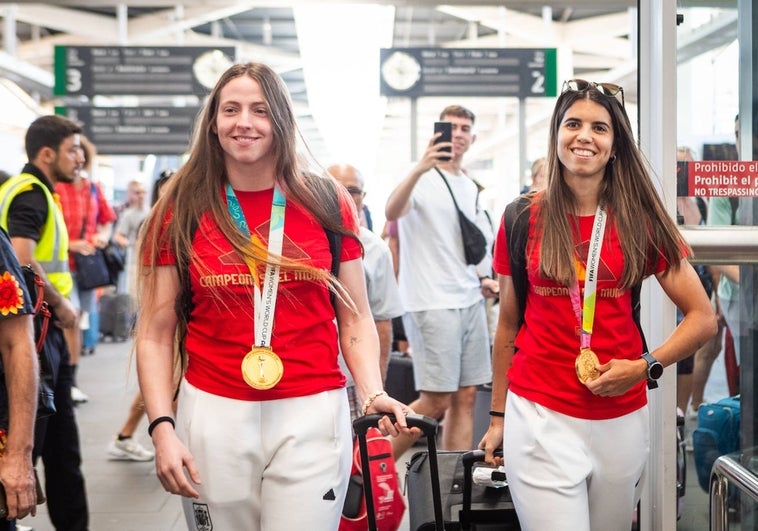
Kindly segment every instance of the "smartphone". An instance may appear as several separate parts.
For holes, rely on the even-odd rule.
[[[442,133],[435,141],[435,143],[446,142],[452,142],[452,122],[439,121],[434,123],[434,133]],[[441,148],[441,151],[451,152],[451,147]],[[440,157],[440,160],[449,160],[453,157],[448,156],[446,157]]]

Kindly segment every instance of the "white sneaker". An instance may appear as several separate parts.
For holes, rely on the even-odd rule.
[[[74,404],[86,403],[89,399],[89,396],[80,390],[78,387],[72,386],[71,389],[71,397]]]
[[[693,407],[691,403],[687,408],[687,412],[686,416],[687,420],[692,420],[696,421],[698,418],[698,409]]]
[[[16,526],[16,531],[34,531],[32,527],[22,525],[17,523]]]
[[[116,438],[108,445],[108,452],[112,459],[117,460],[148,461],[154,459],[154,452],[147,449],[131,438],[120,440]]]

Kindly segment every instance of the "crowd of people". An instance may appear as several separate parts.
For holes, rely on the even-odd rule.
[[[9,496],[7,523],[35,512],[34,464],[42,460],[49,515],[57,530],[88,530],[88,508],[75,406],[89,399],[75,381],[80,356],[95,354],[98,289],[83,289],[74,254],[91,255],[112,243],[126,250],[125,269],[111,290],[128,294],[140,388],[107,451],[114,460],[154,461],[158,479],[166,491],[181,496],[188,529],[252,529],[338,529],[350,473],[353,443],[350,420],[373,412],[381,415],[378,425],[399,459],[421,434],[406,425],[405,415],[416,412],[442,421],[442,450],[484,449],[488,463],[504,465],[522,529],[629,529],[649,448],[648,393],[667,365],[678,365],[684,409],[700,395],[691,380],[701,351],[710,360],[718,349],[716,312],[689,258],[691,251],[661,201],[633,136],[621,86],[577,80],[566,81],[552,116],[546,156],[533,163],[531,182],[509,207],[521,224],[490,216],[479,205],[480,186],[466,171],[463,158],[476,140],[475,113],[459,104],[443,108],[438,118],[452,125],[450,142],[436,134],[386,200],[387,239],[371,232],[364,175],[345,162],[323,168],[300,157],[294,111],[283,79],[265,64],[234,64],[220,78],[202,108],[185,164],[150,183],[129,181],[125,205],[112,206],[93,174],[96,149],[73,121],[57,116],[38,117],[26,132],[27,165],[0,185],[0,282],[17,282],[16,300],[3,300],[0,341],[5,378],[0,394],[0,432],[5,458],[0,460],[0,478]],[[52,362],[56,414],[35,419],[37,359],[33,336],[33,296],[22,284],[21,264],[30,264],[44,284],[44,299],[53,315],[45,347]],[[671,337],[647,350],[634,307],[640,282],[653,276],[680,311],[680,321]],[[384,391],[391,351],[400,344],[412,356],[417,400],[405,405]],[[483,259],[468,263],[459,215],[475,223],[487,244]],[[473,431],[478,386],[491,383],[490,427],[479,441]],[[733,311],[728,282],[738,281],[730,267],[719,268],[718,302],[728,325]],[[714,204],[706,215],[680,201],[687,224],[725,222]],[[154,450],[143,447],[135,434],[144,417]],[[493,302],[496,318],[487,324]]]

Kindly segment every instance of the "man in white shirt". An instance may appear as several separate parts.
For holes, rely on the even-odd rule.
[[[497,282],[488,277],[488,272],[466,263],[458,217],[451,193],[455,196],[459,208],[472,222],[478,219],[477,186],[462,170],[463,157],[476,138],[473,131],[475,115],[463,106],[454,105],[444,108],[439,120],[452,122],[452,142],[435,142],[440,134],[431,137],[423,156],[389,196],[385,211],[387,220],[398,220],[399,246],[399,283],[405,311],[403,322],[413,354],[414,378],[420,397],[410,405],[416,412],[438,419],[444,417],[442,448],[446,450],[469,450],[473,448],[473,412],[477,386],[491,381],[490,347],[483,293],[497,294]],[[414,441],[401,435],[393,440],[395,455],[400,457]],[[482,262],[491,263],[488,255]]]
[[[373,316],[380,342],[380,365],[383,382],[386,378],[392,341],[392,319],[403,314],[403,309],[394,272],[391,253],[386,243],[377,235],[361,224],[359,237],[364,250],[363,261],[369,305]],[[347,189],[356,205],[356,210],[359,214],[363,209],[364,188],[364,177],[354,166],[343,164],[330,166],[327,170],[334,179]],[[351,411],[356,406],[351,400]],[[357,410],[360,411],[360,403]]]

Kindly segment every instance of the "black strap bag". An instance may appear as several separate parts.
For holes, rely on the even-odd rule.
[[[465,260],[467,265],[476,265],[485,257],[487,250],[487,242],[485,236],[475,223],[470,220],[459,208],[456,200],[447,180],[441,171],[435,167],[449,191],[454,203],[457,212],[463,243]]]

